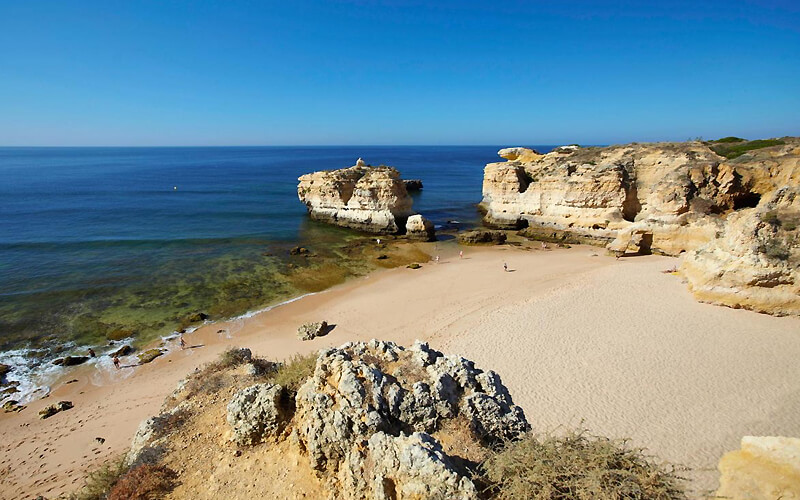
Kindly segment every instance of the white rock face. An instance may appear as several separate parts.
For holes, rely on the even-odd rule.
[[[461,418],[482,443],[496,443],[515,438],[530,428],[520,407],[515,406],[508,391],[494,372],[480,370],[464,358],[443,355],[418,342],[408,350],[392,343],[372,340],[368,343],[358,342],[320,352],[314,375],[302,385],[297,394],[295,421],[298,439],[307,451],[311,464],[321,477],[328,479],[343,498],[477,498],[476,488],[465,471],[454,462],[430,434],[438,429],[444,420]]]
[[[299,198],[306,206],[312,218],[333,224],[379,234],[388,234],[397,233],[399,228],[412,213],[412,200],[397,170],[391,167],[371,167],[357,165],[352,167],[330,171],[320,171],[304,175],[299,178],[298,191]]]
[[[435,241],[436,238],[434,224],[420,214],[416,214],[409,217],[406,223],[406,235],[411,239],[416,239],[424,241]]]
[[[227,420],[233,431],[233,440],[242,445],[250,445],[262,442],[271,437],[275,437],[283,427],[290,416],[286,414],[281,403],[283,388],[279,385],[266,383],[252,386],[237,392],[227,407]]]

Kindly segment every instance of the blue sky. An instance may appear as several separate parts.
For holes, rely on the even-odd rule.
[[[750,138],[800,134],[800,2],[628,1],[609,2],[331,1],[78,1],[0,0],[0,145],[157,145],[514,144],[608,143],[738,135]]]

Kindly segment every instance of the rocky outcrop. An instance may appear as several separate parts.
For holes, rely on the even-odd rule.
[[[746,436],[741,439],[741,449],[730,452],[723,456],[719,463],[720,479],[720,487],[716,494],[717,498],[727,498],[735,500],[754,499],[800,499],[800,439],[784,437],[758,437]]]
[[[73,403],[69,401],[59,401],[59,402],[48,406],[41,410],[40,410],[38,414],[40,419],[46,419],[56,414],[73,408]]]
[[[408,192],[419,191],[423,189],[423,185],[422,180],[418,179],[407,179],[403,181]]]
[[[66,357],[53,360],[52,362],[54,365],[65,366],[73,366],[83,364],[89,360],[89,356],[66,356]]]
[[[505,243],[507,236],[504,232],[493,230],[481,230],[471,230],[459,232],[457,236],[459,242],[466,244],[479,244],[483,243],[500,244]]]
[[[511,228],[525,227],[528,235],[606,245],[619,256],[653,252],[671,255],[687,254],[681,270],[699,300],[776,314],[800,314],[800,284],[797,222],[800,217],[800,138],[785,138],[781,144],[751,151],[731,160],[717,154],[710,146],[702,142],[638,144],[597,148],[561,147],[544,156],[525,148],[507,148],[498,153],[508,161],[485,166],[482,203],[486,224]]]
[[[414,239],[424,241],[436,241],[436,233],[433,223],[421,215],[417,214],[409,217],[405,225],[406,234],[409,239]]]
[[[147,462],[154,462],[164,450],[169,441],[170,435],[175,431],[190,412],[191,401],[185,401],[180,404],[155,416],[149,418],[141,423],[132,441],[130,449],[125,457],[125,462],[128,466],[132,466]],[[182,390],[180,384],[178,390]]]
[[[299,199],[306,205],[309,215],[314,219],[333,224],[378,234],[392,234],[401,232],[406,220],[412,213],[412,200],[407,191],[398,171],[390,166],[370,167],[362,162],[352,167],[329,171],[318,171],[299,177],[298,192]]]
[[[283,428],[289,417],[286,404],[282,403],[285,393],[283,388],[279,385],[266,383],[252,386],[236,393],[227,407],[227,421],[233,430],[233,440],[237,443],[243,445],[250,445],[262,442],[272,437],[276,437]]]
[[[427,498],[431,497],[476,498],[476,489],[464,468],[444,452],[441,445],[431,434],[440,429],[444,420],[459,419],[479,443],[488,445],[517,437],[530,428],[520,407],[515,406],[508,391],[494,372],[477,369],[471,361],[455,356],[446,356],[419,342],[408,350],[392,343],[373,340],[368,343],[349,343],[337,349],[328,349],[319,355],[313,376],[302,385],[297,394],[295,419],[298,438],[307,451],[313,468],[348,498]]]
[[[314,338],[326,335],[328,331],[328,325],[326,321],[310,323],[301,325],[298,329],[298,338],[305,341],[314,339]]]

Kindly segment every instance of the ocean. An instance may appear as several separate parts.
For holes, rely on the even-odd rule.
[[[414,196],[414,208],[436,224],[466,227],[480,223],[476,205],[481,199],[483,165],[498,160],[498,146],[443,147],[358,147],[176,147],[138,148],[0,148],[0,362],[13,367],[6,380],[19,382],[16,393],[0,393],[0,398],[28,400],[64,369],[51,364],[54,357],[85,353],[90,346],[103,353],[121,342],[141,343],[168,335],[185,325],[188,315],[204,311],[212,319],[228,318],[310,292],[371,270],[352,250],[365,235],[311,221],[296,194],[297,177],[307,172],[351,166],[360,156],[368,163],[398,167],[404,179],[421,178],[425,188]],[[308,245],[337,271],[297,277],[288,250],[297,245]]]

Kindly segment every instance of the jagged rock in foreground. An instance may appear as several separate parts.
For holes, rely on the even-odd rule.
[[[252,386],[237,392],[227,407],[227,421],[233,430],[233,440],[242,445],[250,445],[262,442],[268,438],[277,436],[288,419],[285,406],[281,401],[284,395],[284,389],[279,385],[266,383]]]
[[[355,166],[331,171],[320,171],[307,174],[299,177],[298,192],[299,198],[306,206],[311,217],[324,222],[378,234],[393,234],[399,232],[412,212],[412,200],[398,171],[391,167],[369,167],[361,162]]]
[[[744,436],[741,441],[741,449],[725,454],[719,462],[720,478],[720,487],[716,494],[717,498],[728,498],[733,500],[756,499],[800,499],[800,439],[784,437],[762,437]]]
[[[476,489],[461,461],[448,455],[432,434],[441,429],[445,420],[457,420],[468,429],[479,443],[488,445],[517,437],[530,428],[521,409],[514,405],[509,392],[494,372],[477,369],[471,361],[455,356],[445,356],[418,342],[408,350],[393,343],[374,341],[349,343],[337,349],[328,349],[320,353],[313,376],[302,385],[297,392],[295,421],[297,437],[307,451],[312,467],[339,492],[342,498],[476,498]]]
[[[783,138],[783,144],[749,151],[733,160],[719,155],[707,144],[699,142],[638,144],[598,148],[563,147],[543,156],[525,148],[506,148],[498,153],[510,161],[487,164],[484,173],[482,206],[487,224],[505,227],[528,227],[523,234],[536,238],[560,239],[605,245],[617,254],[658,253],[669,255],[687,254],[681,270],[698,300],[781,315],[800,314],[800,244],[797,227],[800,220],[800,138]]]

